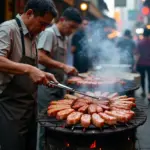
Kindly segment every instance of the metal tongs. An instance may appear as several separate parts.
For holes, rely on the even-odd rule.
[[[52,86],[60,88],[67,90],[71,92],[73,92],[86,96],[94,99],[103,100],[111,100],[109,98],[101,96],[100,97],[90,96],[92,95],[87,95],[87,94],[72,88],[62,84],[53,82],[54,81],[50,81],[48,84],[48,88],[50,86]]]

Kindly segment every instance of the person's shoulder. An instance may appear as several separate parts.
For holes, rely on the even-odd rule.
[[[55,34],[52,28],[50,27],[47,28],[43,31],[40,33],[39,37],[43,37],[43,36],[47,37],[51,37],[55,35]]]
[[[14,19],[12,20],[6,21],[0,24],[0,31],[6,31],[7,32],[12,31],[16,31],[17,29],[17,25],[15,20]]]

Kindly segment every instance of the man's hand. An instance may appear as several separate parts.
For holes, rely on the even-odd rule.
[[[65,73],[67,73],[69,75],[77,75],[78,73],[78,72],[75,67],[70,66],[66,65],[65,65],[63,69],[64,69]]]
[[[29,72],[29,76],[33,81],[34,83],[46,85],[50,82],[48,81],[54,81],[55,83],[59,83],[58,82],[54,76],[53,74],[44,72],[35,67],[33,67],[29,70],[28,74]]]

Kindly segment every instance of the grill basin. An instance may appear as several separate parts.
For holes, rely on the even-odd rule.
[[[90,147],[91,144],[95,141],[96,141],[98,147],[102,147],[110,145],[114,145],[114,144],[122,146],[123,142],[127,143],[124,145],[130,144],[127,142],[130,142],[136,138],[134,138],[135,134],[136,128],[141,125],[145,122],[147,117],[143,111],[139,109],[135,108],[134,110],[136,115],[135,116],[131,121],[126,124],[118,124],[114,126],[111,126],[105,125],[102,129],[96,128],[92,124],[89,128],[85,129],[79,124],[72,126],[66,126],[65,121],[59,121],[54,118],[50,117],[48,117],[46,113],[46,109],[42,111],[42,112],[39,116],[38,120],[42,127],[43,126],[46,130],[46,138],[49,144],[54,145],[54,144],[58,146],[59,145],[62,147],[66,147],[66,146],[69,142],[69,148],[74,147]],[[113,149],[116,150],[118,149]]]

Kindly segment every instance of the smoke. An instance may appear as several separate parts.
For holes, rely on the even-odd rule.
[[[129,50],[130,52],[130,47],[127,46],[124,50],[120,50],[116,45],[116,41],[108,39],[107,36],[108,34],[104,31],[104,27],[111,26],[112,26],[111,22],[105,22],[105,24],[104,24],[99,21],[94,21],[90,22],[85,31],[85,36],[80,42],[81,45],[83,50],[79,54],[84,56],[88,51],[88,57],[90,61],[92,70],[94,70],[98,69],[98,70],[94,72],[94,76],[103,77],[110,79],[111,78],[122,78],[122,73],[126,72],[130,72],[129,65],[120,65],[122,60],[125,64],[130,64],[132,59]],[[84,87],[82,88],[78,88],[82,91],[91,91],[91,89],[94,91],[102,91],[117,92],[123,89],[121,84],[117,84],[117,88],[115,84],[107,84],[109,85],[102,86],[99,88],[88,88]]]
[[[131,57],[127,46],[125,50],[123,50],[123,51],[116,47],[116,42],[115,40],[111,40],[107,38],[108,33],[104,31],[104,26],[108,27],[112,26],[112,22],[106,21],[103,23],[99,21],[94,21],[90,22],[85,31],[85,36],[80,42],[82,45],[83,50],[80,53],[80,55],[85,55],[86,53],[84,52],[88,52],[88,57],[90,61],[91,67],[92,69],[96,69],[98,67],[100,68],[102,65],[103,69],[103,75],[104,73],[104,72],[109,74],[111,71],[111,74],[117,73],[116,72],[115,68],[120,69],[118,70],[122,72],[125,71],[129,71],[129,68],[125,66],[119,67],[120,65],[120,60],[126,64],[129,64],[131,61]],[[108,67],[110,64],[112,67],[113,68]]]

